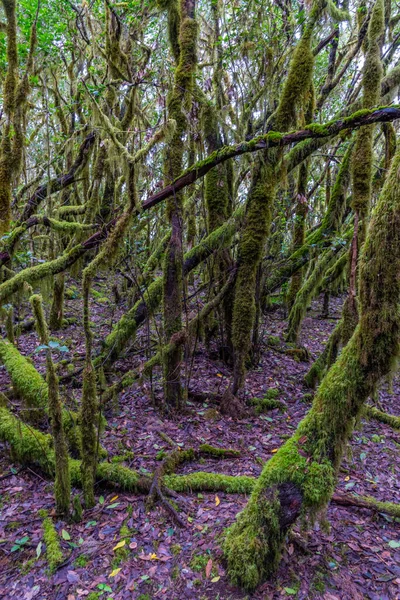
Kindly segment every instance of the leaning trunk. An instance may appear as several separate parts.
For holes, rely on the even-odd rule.
[[[255,487],[247,506],[227,533],[224,549],[231,581],[252,590],[276,569],[286,531],[301,513],[316,514],[326,506],[333,493],[337,473],[346,446],[364,402],[374,390],[380,379],[391,371],[399,352],[400,250],[400,183],[398,177],[400,153],[394,159],[391,171],[373,215],[360,262],[360,321],[351,339],[327,374],[318,390],[311,410],[300,424],[296,432],[266,465]]]

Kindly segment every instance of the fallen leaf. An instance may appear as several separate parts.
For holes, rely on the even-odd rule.
[[[216,494],[215,499],[215,505],[218,506],[219,506],[220,502],[220,500],[218,496]]]
[[[271,453],[275,453],[279,450],[277,449],[273,449],[272,448]]]
[[[62,538],[67,541],[71,539],[70,534],[64,529],[62,529]]]
[[[121,568],[117,568],[113,570],[109,575],[109,577],[115,577],[121,570]]]
[[[212,569],[213,562],[212,559],[209,559],[207,563],[205,571],[206,575],[207,580],[210,576]]]
[[[211,581],[213,583],[215,583],[219,581],[220,580],[220,576],[216,576],[212,578]]]
[[[113,551],[114,551],[125,546],[126,542],[127,541],[123,540],[119,542],[118,542],[113,549]]]

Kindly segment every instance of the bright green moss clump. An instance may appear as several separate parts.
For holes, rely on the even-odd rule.
[[[261,399],[259,398],[254,398],[250,403],[255,407],[255,411],[257,415],[262,414],[271,410],[278,409],[283,412],[286,410],[285,404],[278,400],[266,397]]]
[[[225,491],[229,493],[250,493],[256,481],[252,477],[242,476],[229,476],[221,474],[204,472],[198,472],[187,475],[168,475],[164,477],[165,486],[178,492],[213,491]]]
[[[47,383],[27,358],[22,355],[15,346],[3,340],[0,340],[0,359],[3,363],[12,381],[14,388],[19,396],[25,401],[28,408],[42,408],[44,413],[48,413],[48,394],[49,392]],[[63,427],[66,433],[69,446],[72,451],[79,452],[78,428],[77,423],[78,417],[75,412],[62,408],[62,417]]]
[[[215,447],[208,444],[202,444],[199,448],[200,454],[206,455],[217,458],[234,458],[240,456],[240,451],[229,448],[228,449]]]
[[[58,534],[50,517],[45,517],[43,521],[44,540],[46,545],[46,556],[50,571],[54,572],[58,565],[62,563],[64,559],[60,544],[60,540]]]
[[[15,390],[20,397],[26,402],[28,407],[46,407],[48,399],[48,390],[47,385],[44,379],[35,368],[18,350],[14,345],[4,340],[0,340],[0,359],[4,365],[12,381]]]

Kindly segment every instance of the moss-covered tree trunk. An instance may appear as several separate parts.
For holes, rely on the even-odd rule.
[[[70,496],[71,488],[70,484],[69,463],[67,444],[63,426],[63,414],[61,401],[59,395],[59,391],[58,380],[53,362],[49,345],[49,333],[44,314],[41,295],[34,295],[30,298],[34,314],[37,332],[41,342],[47,346],[46,355],[48,395],[48,407],[52,434],[54,442],[55,468],[55,499],[57,512],[62,515],[68,515],[70,508]]]
[[[176,121],[176,129],[174,135],[167,148],[165,163],[166,178],[171,182],[181,173],[183,162],[183,140],[187,127],[187,120],[184,112],[185,102],[190,105],[192,101],[193,79],[196,63],[197,24],[195,18],[195,0],[181,0],[179,7],[176,0],[172,0],[167,3],[171,47],[177,62],[174,84],[168,102],[168,117]],[[167,201],[167,212],[171,228],[171,236],[165,253],[163,287],[163,313],[165,341],[167,345],[173,336],[181,331],[182,327],[183,253],[182,249],[183,233],[183,195],[180,191]],[[172,352],[166,352],[164,363],[164,378],[165,400],[168,405],[177,409],[182,406],[183,398],[180,371],[181,373],[182,348],[179,344]]]
[[[229,218],[231,211],[228,176],[229,170],[228,163],[221,163],[206,174],[204,188],[205,201],[207,212],[207,229],[209,234],[216,230]],[[223,145],[219,130],[216,107],[206,100],[203,100],[202,115],[203,129],[208,153],[216,152]],[[216,294],[223,287],[228,277],[232,264],[231,254],[229,248],[223,248],[212,259],[213,268],[211,274],[212,279],[217,282]],[[230,292],[223,300],[223,344],[226,350],[225,354],[227,359],[232,353],[232,296]]]
[[[297,194],[295,210],[293,233],[292,250],[294,252],[303,246],[305,241],[306,218],[308,210],[307,199],[307,186],[309,161],[306,161],[300,165],[299,170],[297,186]],[[301,287],[303,278],[303,269],[299,269],[296,273],[293,274],[291,280],[287,296],[287,306],[289,313],[293,306],[297,295]]]
[[[358,263],[362,245],[365,239],[372,189],[373,155],[373,137],[375,128],[372,124],[357,131],[355,142],[351,157],[352,206],[354,210],[354,231],[348,259],[349,283],[348,295],[344,303],[341,320],[332,333],[324,350],[305,377],[305,381],[310,387],[314,387],[336,359],[341,345],[347,344],[353,334],[359,319],[358,292]],[[382,0],[377,0],[373,8],[368,28],[367,46],[363,77],[363,108],[371,108],[379,103],[381,89],[382,67],[380,56],[380,46],[384,29],[384,9]],[[394,150],[393,146],[389,141],[385,149],[385,166],[388,170]]]
[[[365,238],[372,188],[373,152],[373,138],[375,127],[374,125],[357,130],[351,165],[352,187],[352,206],[355,214],[354,218],[355,224],[349,262],[349,292],[343,311],[343,333],[350,332],[342,342],[346,343],[351,335],[358,320],[357,289],[358,261],[361,248]],[[384,5],[383,0],[376,0],[368,27],[367,46],[363,76],[363,108],[370,109],[379,103],[383,71],[380,56],[380,51],[384,29]]]
[[[273,165],[267,164],[264,156],[260,155],[256,157],[247,204],[247,211],[242,235],[239,243],[238,256],[239,266],[236,279],[232,327],[232,338],[234,350],[234,378],[232,391],[234,395],[243,386],[246,372],[245,362],[248,357],[251,345],[251,334],[256,313],[255,298],[257,270],[261,260],[264,247],[270,229],[271,215],[271,207],[275,197],[276,178]]]
[[[245,378],[245,363],[249,353],[251,341],[251,335],[256,312],[255,307],[256,275],[269,231],[271,206],[274,200],[281,157],[279,151],[270,151],[256,158],[253,170],[252,183],[248,198],[246,219],[239,245],[239,266],[236,283],[233,311],[232,334],[235,361],[234,368],[233,392],[235,395],[243,385]],[[310,12],[310,16],[301,38],[295,49],[289,67],[288,77],[284,84],[278,106],[270,121],[270,126],[277,131],[285,131],[297,123],[302,107],[310,105],[310,91],[312,87],[312,77],[314,62],[311,46],[313,30],[324,4],[315,2]]]
[[[16,16],[16,4],[15,0],[2,0],[4,11],[6,16],[7,50],[7,57],[8,65],[3,87],[3,107],[5,115],[5,124],[2,134],[0,149],[0,236],[9,231],[11,219],[12,181],[14,168],[13,161],[13,124],[16,107],[16,97],[18,77],[17,29]]]
[[[398,176],[400,165],[400,152],[393,161],[391,170],[371,220],[360,263],[360,321],[351,339],[325,377],[318,390],[311,410],[299,425],[297,431],[265,466],[247,506],[227,533],[224,549],[228,564],[228,572],[233,582],[252,590],[276,569],[286,531],[302,511],[315,514],[326,506],[333,492],[337,473],[345,448],[364,403],[382,377],[390,372],[399,353],[400,315],[400,184]]]

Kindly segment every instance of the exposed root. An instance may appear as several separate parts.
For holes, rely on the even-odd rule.
[[[160,465],[155,471],[146,503],[147,509],[150,510],[158,500],[165,510],[170,514],[173,519],[180,527],[184,528],[188,527],[186,523],[180,516],[172,505],[166,499],[161,489],[162,485],[163,465]]]
[[[374,407],[366,406],[364,411],[367,416],[392,427],[395,429],[400,429],[400,417],[398,416],[391,415],[382,411],[381,411]]]
[[[383,513],[395,517],[400,517],[400,505],[392,502],[382,502],[377,500],[370,496],[361,496],[350,494],[335,493],[332,498],[333,503],[344,506],[350,506],[365,508],[379,513]]]

